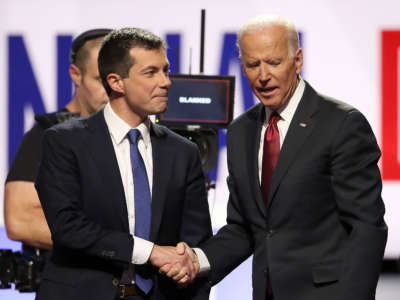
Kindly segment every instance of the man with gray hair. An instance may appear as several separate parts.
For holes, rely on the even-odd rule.
[[[253,299],[295,300],[328,300],[347,299],[358,300],[375,299],[375,291],[387,237],[387,228],[383,218],[385,209],[381,197],[382,182],[378,166],[380,151],[373,133],[365,117],[356,109],[347,104],[319,94],[300,76],[303,60],[302,50],[299,46],[297,31],[291,22],[281,17],[261,15],[249,21],[239,30],[238,43],[243,70],[259,103],[237,118],[229,127],[227,137],[228,183],[230,194],[228,205],[227,224],[212,238],[201,246],[202,252],[196,250],[202,267],[208,267],[210,283],[216,284],[249,256],[253,254]],[[167,272],[167,266],[161,270]]]

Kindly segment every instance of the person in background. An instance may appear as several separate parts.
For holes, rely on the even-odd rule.
[[[41,149],[41,140],[45,130],[54,125],[74,117],[86,116],[102,108],[108,101],[108,97],[102,85],[98,70],[97,59],[100,46],[105,36],[112,29],[95,29],[84,32],[74,39],[71,47],[69,72],[75,88],[74,96],[64,108],[57,112],[35,116],[36,124],[25,134],[10,168],[5,184],[4,209],[5,225],[8,237],[12,240],[23,242],[22,249],[23,254],[27,259],[39,253],[46,257],[50,254],[46,251],[51,249],[53,244],[48,226],[34,184],[39,165]]]

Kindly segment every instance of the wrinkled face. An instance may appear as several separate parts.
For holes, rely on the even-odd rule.
[[[81,115],[91,114],[99,110],[106,105],[108,101],[108,97],[104,88],[102,84],[98,69],[98,65],[97,61],[99,49],[99,47],[95,47],[90,49],[88,58],[85,64],[85,71],[82,75],[79,87],[77,87],[78,99],[80,103],[81,107]]]
[[[149,115],[162,113],[167,109],[168,99],[168,92],[171,82],[168,75],[169,71],[169,63],[164,50],[162,49],[154,49],[150,50],[138,47],[134,47],[129,51],[134,60],[134,65],[130,68],[128,77],[122,79],[124,88],[124,94],[127,104],[130,108],[131,111],[142,118]]]
[[[302,65],[302,50],[298,49],[294,57],[290,57],[289,53],[287,32],[285,27],[279,26],[271,27],[249,32],[243,35],[240,43],[241,49],[241,56],[242,68],[254,93],[261,102],[272,110],[276,110],[284,106],[293,94],[298,84],[298,76],[300,73]]]

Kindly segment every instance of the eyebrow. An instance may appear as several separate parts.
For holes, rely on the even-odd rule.
[[[142,71],[150,70],[154,70],[163,69],[161,70],[167,69],[171,66],[169,65],[171,64],[167,63],[166,64],[161,67],[160,67],[153,65],[144,66],[141,70]]]
[[[260,60],[246,60],[245,63],[245,65],[255,65],[260,63]]]

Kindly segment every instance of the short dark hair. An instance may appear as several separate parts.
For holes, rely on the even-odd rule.
[[[105,38],[102,44],[99,54],[98,59],[99,73],[104,87],[108,95],[110,95],[112,91],[111,87],[108,84],[106,79],[108,74],[115,73],[124,78],[128,77],[129,71],[135,62],[133,57],[130,54],[130,50],[135,47],[147,49],[149,50],[166,49],[166,43],[161,38],[147,30],[138,28],[123,28],[121,29],[111,31]]]
[[[71,64],[76,64],[83,74],[85,71],[85,63],[89,55],[89,51],[94,47],[98,45],[100,47],[102,40],[106,35],[112,31],[111,29],[107,29],[101,28],[103,29],[94,29],[86,31],[82,33],[75,38],[72,43],[70,54],[70,60]],[[85,47],[88,41],[94,41],[90,47]],[[95,40],[99,40],[96,43]]]

